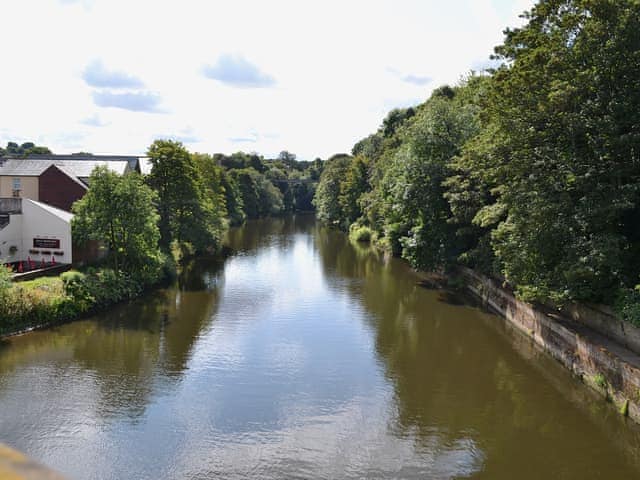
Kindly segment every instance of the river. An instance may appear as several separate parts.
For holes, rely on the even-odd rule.
[[[399,260],[386,258],[365,246],[351,243],[343,234],[322,227],[309,215],[257,221],[229,231],[227,242],[236,252],[224,261],[200,259],[188,267],[175,285],[92,318],[0,341],[0,440],[74,479],[334,478],[610,479],[640,478],[640,430],[502,321],[456,296],[421,286],[419,276]]]

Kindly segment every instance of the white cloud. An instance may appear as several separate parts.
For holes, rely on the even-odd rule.
[[[81,120],[80,123],[87,126],[96,127],[103,127],[107,125],[108,125],[108,123],[102,120],[99,115],[95,114],[92,115]]]
[[[83,73],[83,78],[89,86],[100,88],[112,88],[116,89],[123,88],[139,88],[144,86],[143,82],[136,77],[125,72],[106,69],[100,60],[95,60],[88,64]]]
[[[214,65],[205,65],[202,70],[205,77],[216,80],[228,85],[241,88],[258,88],[271,87],[275,85],[275,79],[271,76],[259,70],[258,67],[247,60],[241,55],[222,54]]]
[[[119,108],[136,112],[144,112],[157,113],[161,112],[159,105],[161,101],[159,95],[147,92],[116,92],[100,90],[92,93],[93,99],[95,104],[100,107],[112,107]]]
[[[0,124],[0,142],[27,139],[43,144],[62,154],[76,148],[97,153],[143,153],[158,132],[190,139],[189,148],[205,152],[231,152],[243,148],[274,156],[284,148],[308,159],[349,150],[356,141],[375,130],[390,108],[425,99],[436,86],[457,81],[462,74],[487,60],[506,26],[521,23],[516,15],[532,4],[532,0],[460,0],[453,4],[423,0],[368,0],[305,2],[291,0],[218,2],[187,0],[180,2],[159,2],[152,0],[35,0],[28,2],[6,2],[2,9],[5,18],[30,18],[27,33],[22,22],[6,22],[0,33],[4,65],[9,65],[0,94],[4,122]],[[245,87],[267,85],[271,88],[228,88],[232,83]],[[210,65],[208,72],[218,81],[203,76],[203,65]],[[83,121],[97,114],[100,122]],[[165,115],[149,115],[162,110]]]

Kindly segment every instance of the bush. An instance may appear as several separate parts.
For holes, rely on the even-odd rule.
[[[138,296],[159,277],[159,273],[152,275],[144,270],[134,276],[121,272],[116,272],[111,269],[88,269],[86,274],[76,271],[66,272],[62,277],[65,293],[78,311],[83,312],[103,308],[121,301],[131,299]]]
[[[636,285],[635,289],[622,289],[619,293],[614,304],[614,309],[621,319],[632,324],[637,327],[640,327],[640,285]]]
[[[175,265],[172,258],[164,255],[151,259],[143,266],[137,269],[133,273],[117,272],[109,268],[90,268],[83,272],[73,270],[64,273],[59,277],[43,277],[30,281],[19,283],[12,283],[9,272],[0,268],[0,334],[15,332],[22,329],[75,319],[83,315],[138,296],[146,289],[163,281],[175,278]]]
[[[350,228],[349,237],[353,240],[359,242],[370,242],[373,237],[373,231],[369,227],[356,224],[352,224]]]
[[[43,278],[29,282],[5,285],[0,290],[0,333],[5,333],[56,321],[61,319],[60,305],[65,297],[60,278]]]

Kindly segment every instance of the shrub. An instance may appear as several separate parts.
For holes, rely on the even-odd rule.
[[[359,242],[371,242],[373,235],[373,231],[369,227],[356,224],[352,224],[349,230],[350,230],[349,237],[353,240]]]
[[[633,289],[622,289],[618,294],[614,304],[614,309],[621,319],[632,324],[637,327],[640,327],[640,285],[638,285]]]
[[[108,268],[88,268],[86,272],[72,271],[65,272],[59,277],[45,277],[22,283],[12,283],[7,272],[8,281],[4,282],[4,272],[0,271],[0,333],[14,332],[18,330],[77,318],[82,315],[140,295],[144,290],[166,278],[171,278],[175,273],[175,266],[171,258],[162,256],[132,273],[118,272]]]
[[[19,284],[11,284],[2,288],[0,296],[0,332],[4,333],[55,321],[60,320],[58,308],[59,302],[64,296],[62,285],[59,279],[53,278],[48,278]]]

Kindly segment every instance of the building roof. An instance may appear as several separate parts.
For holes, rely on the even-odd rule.
[[[43,160],[56,162],[61,161],[75,160],[82,161],[128,161],[130,171],[139,171],[139,162],[142,157],[130,155],[102,155],[80,154],[32,154],[25,157],[23,159],[32,160]],[[9,155],[4,158],[16,158]]]
[[[51,214],[65,221],[65,222],[69,222],[73,219],[74,215],[72,213],[65,211],[44,203],[29,199],[24,198],[23,201],[30,202],[46,211]]]
[[[100,166],[105,166],[115,173],[124,174],[129,168],[129,162],[125,160],[85,160],[37,159],[15,159],[9,158],[0,163],[0,176],[39,176],[48,168],[52,165],[56,165],[68,175],[72,175],[82,180],[88,179],[95,167]]]
[[[88,187],[87,182],[80,179],[76,176],[74,171],[67,166],[61,165],[51,164],[45,171],[50,170],[48,169],[54,168],[60,171],[73,181],[79,185],[86,190]]]

